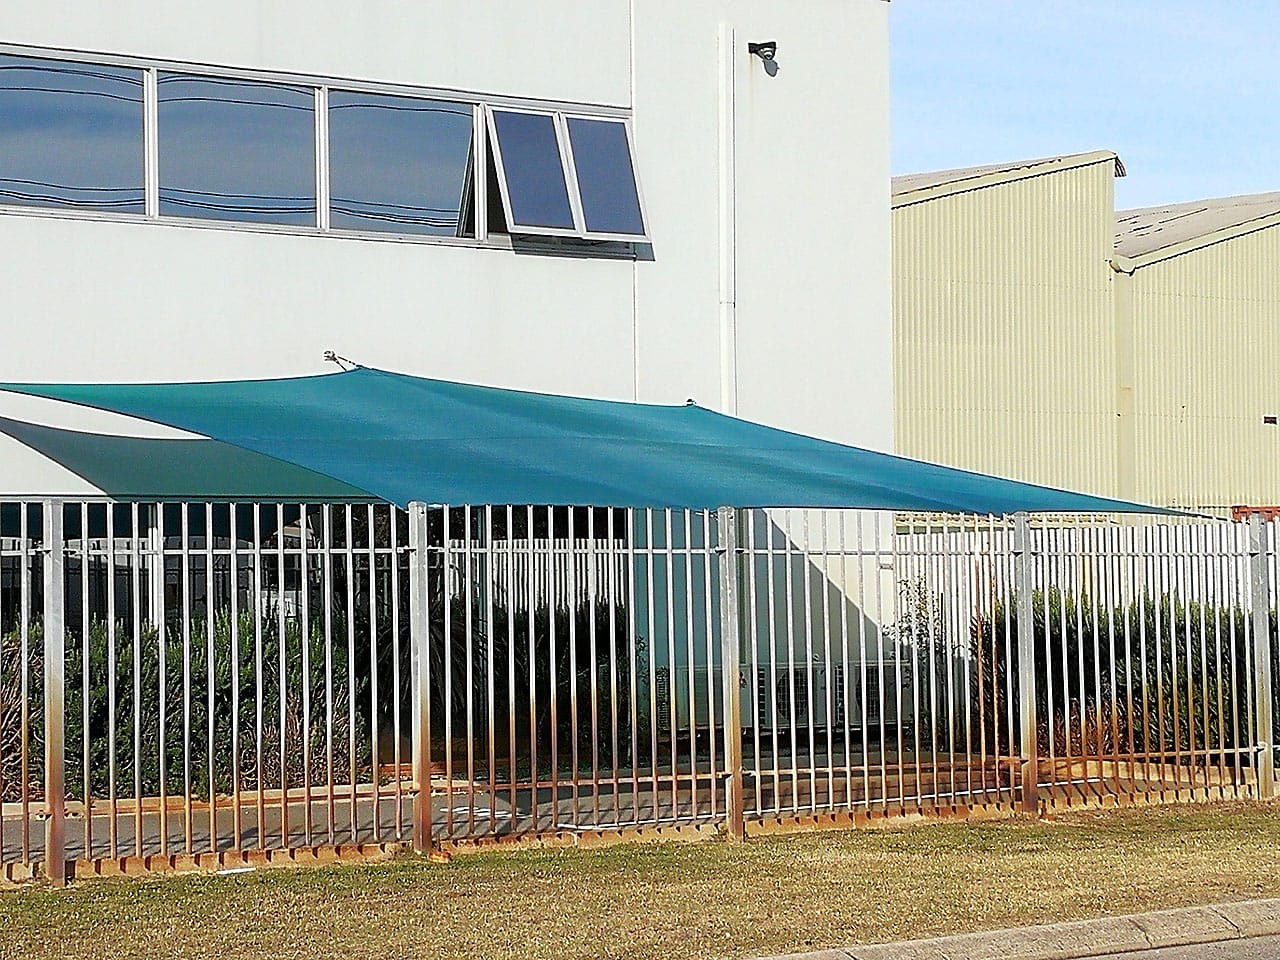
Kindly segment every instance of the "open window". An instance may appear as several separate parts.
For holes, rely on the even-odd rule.
[[[544,111],[489,107],[487,113],[491,154],[508,230],[514,234],[530,234],[632,242],[648,240],[647,224],[635,166],[630,124],[626,119]]]

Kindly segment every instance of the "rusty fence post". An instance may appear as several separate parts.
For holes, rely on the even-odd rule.
[[[726,813],[728,835],[735,841],[745,840],[741,703],[741,613],[739,595],[738,511],[728,506],[718,509],[717,524],[719,535],[720,571],[721,652],[724,706],[725,763],[727,776]]]
[[[426,505],[418,501],[408,505],[409,529],[409,584],[412,711],[412,758],[414,778],[417,785],[413,809],[413,844],[417,853],[428,853],[432,846],[431,789],[431,737],[429,696],[430,690],[428,572],[428,531]]]
[[[1014,594],[1016,605],[1019,701],[1019,745],[1021,757],[1021,810],[1035,814],[1039,809],[1038,783],[1039,775],[1038,734],[1035,673],[1036,656],[1033,599],[1033,561],[1028,513],[1021,512],[1014,515],[1013,545],[1014,573]]]
[[[44,871],[55,886],[63,886],[66,881],[65,819],[66,815],[65,779],[65,720],[64,697],[65,669],[65,586],[64,525],[63,502],[47,499],[43,504],[43,680],[45,752],[44,787],[46,811],[44,855]]]
[[[1272,799],[1275,794],[1275,751],[1273,721],[1270,614],[1271,606],[1267,525],[1261,515],[1254,513],[1249,522],[1250,603],[1252,627],[1251,632],[1255,686],[1254,703],[1256,721],[1257,787],[1259,799]]]

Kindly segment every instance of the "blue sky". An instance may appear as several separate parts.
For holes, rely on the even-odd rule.
[[[1280,0],[893,0],[890,12],[893,97],[893,170],[896,174],[1104,149],[1119,152],[1130,176],[1117,182],[1117,207],[1124,208],[1209,197],[1280,190]]]

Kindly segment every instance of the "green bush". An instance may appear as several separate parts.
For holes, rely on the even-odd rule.
[[[318,624],[307,639],[308,672],[303,672],[304,638],[297,622],[287,621],[282,639],[276,618],[263,618],[256,635],[253,615],[241,614],[233,634],[230,614],[216,615],[211,632],[205,619],[192,619],[187,636],[177,624],[161,632],[148,623],[138,635],[121,623],[112,634],[102,622],[91,623],[87,640],[73,633],[67,638],[64,672],[66,779],[68,797],[109,796],[114,768],[115,794],[120,797],[191,793],[196,798],[233,791],[237,766],[241,790],[272,789],[303,784],[305,763],[310,765],[312,783],[327,779],[331,741],[335,783],[349,782],[354,761],[357,779],[369,779],[372,759],[368,716],[357,708],[367,702],[368,660],[349,664],[346,644],[334,643],[330,655],[331,685],[326,679],[325,642]],[[33,720],[44,715],[38,623],[32,627],[28,710]],[[3,677],[15,677],[19,650],[16,631],[0,641]],[[10,752],[5,750],[4,798],[17,799],[19,786]],[[7,715],[19,708],[20,694],[8,680],[0,686],[0,709]],[[36,768],[43,765],[41,722],[32,724],[29,752]],[[325,713],[326,687],[330,686],[334,712],[331,726]],[[17,739],[15,726],[5,721],[6,738]],[[355,716],[348,709],[351,692],[357,693]],[[183,672],[184,651],[189,650],[189,669]],[[305,723],[308,696],[311,716]]]
[[[1168,594],[1116,607],[1099,604],[1086,593],[1074,595],[1052,588],[1032,594],[1035,647],[1035,693],[1041,750],[1048,751],[1051,730],[1056,753],[1061,755],[1069,741],[1072,752],[1160,754],[1206,750],[1230,750],[1254,742],[1248,728],[1252,712],[1249,678],[1252,659],[1243,609],[1187,603]],[[1018,662],[1017,619],[998,602],[991,615],[972,618],[968,642],[972,663],[970,696],[986,716],[1007,716],[1007,697],[1013,695],[1016,718]],[[1006,749],[1008,732],[1002,729],[999,743],[992,727],[987,727],[987,748]],[[1274,675],[1276,619],[1272,611],[1270,633]]]
[[[8,633],[0,633],[0,802],[13,802],[21,799],[23,768],[23,655],[20,629],[16,627]],[[43,632],[39,623],[31,624],[28,634],[25,681],[28,693],[27,705],[26,772],[29,796],[35,800],[43,796],[43,675],[42,668]]]
[[[344,617],[330,613],[331,644],[325,641],[323,610],[312,610],[307,637],[297,620],[286,619],[282,636],[278,617],[240,613],[234,624],[228,611],[215,614],[212,625],[202,616],[160,630],[148,623],[137,634],[130,624],[91,622],[85,641],[75,629],[67,636],[64,672],[66,780],[68,797],[108,797],[113,783],[116,797],[221,794],[304,784],[369,782],[374,773],[373,719],[379,728],[378,766],[391,762],[396,743],[387,741],[398,706],[402,737],[408,738],[411,718],[409,640],[393,643],[390,617],[383,611],[371,642],[367,608],[358,606],[350,630]],[[535,751],[539,768],[549,769],[553,741],[562,767],[570,763],[575,743],[583,764],[590,764],[593,741],[601,765],[623,762],[634,738],[630,722],[631,656],[626,608],[587,603],[510,611],[504,602],[482,603],[474,590],[470,621],[462,598],[449,601],[450,628],[446,637],[442,591],[430,603],[430,699],[436,757],[442,757],[448,716],[456,750],[465,754],[468,729],[480,769],[487,769],[488,739],[492,734],[499,764],[507,764],[510,736],[516,734],[517,762],[527,766]],[[0,637],[0,787],[6,801],[20,797],[21,729],[20,638],[16,630]],[[40,797],[43,778],[43,637],[39,622],[32,624],[28,641],[28,796]],[[590,710],[594,686],[599,722],[593,730]],[[579,705],[576,728],[570,705],[575,696]],[[409,761],[409,744],[401,743],[401,762]],[[613,756],[615,711],[618,756]],[[407,610],[398,623],[407,634]]]

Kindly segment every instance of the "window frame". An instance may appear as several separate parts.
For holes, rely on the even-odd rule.
[[[137,72],[140,114],[138,150],[135,158],[140,179],[137,210],[97,208],[73,199],[25,202],[14,199],[0,199],[0,208],[7,212],[23,213],[41,216],[60,216],[135,220],[146,215],[148,209],[149,185],[148,153],[147,149],[149,92],[148,83],[150,72],[147,67],[131,61],[116,62],[74,52],[60,52],[56,54],[43,50],[0,44],[0,55],[18,60],[27,60],[49,64],[62,64],[70,67],[99,68],[122,72]],[[78,192],[94,188],[78,187],[74,185],[60,185]],[[42,70],[43,66],[33,65],[30,70]],[[130,83],[129,79],[119,77],[114,79]]]
[[[560,115],[564,133],[564,148],[567,152],[570,163],[574,163],[572,142],[569,132],[569,122],[573,120],[599,121],[617,123],[623,126],[627,141],[631,170],[631,177],[635,188],[643,231],[637,234],[585,230],[585,213],[582,213],[583,236],[595,239],[637,243],[650,243],[649,219],[639,172],[632,118],[600,115],[581,111],[562,111]],[[582,212],[580,191],[575,164],[573,190],[578,199],[578,211]]]
[[[324,160],[322,165],[318,110],[321,98],[315,85],[190,71],[177,71],[157,69],[155,83],[155,177],[157,218],[163,221],[213,221],[230,224],[253,224],[270,227],[278,226],[305,229],[322,229],[322,218],[327,219],[329,200],[327,193],[327,140],[323,148]],[[196,214],[164,213],[163,146],[161,116],[165,101],[159,85],[164,81],[175,82],[215,83],[224,82],[229,85],[283,89],[309,98],[311,162],[309,166],[312,209],[309,213],[309,223],[247,217],[240,220],[233,216],[203,216]],[[252,106],[272,106],[256,101]],[[175,203],[171,195],[167,202]]]
[[[475,103],[465,100],[418,93],[389,92],[382,89],[357,89],[347,85],[327,84],[322,88],[324,92],[324,130],[317,133],[317,162],[323,157],[325,199],[318,207],[324,218],[321,231],[346,237],[380,237],[386,239],[410,239],[420,241],[474,241],[476,226],[473,210],[469,211],[466,202],[468,191],[473,188],[476,144],[476,128],[479,121]],[[467,108],[470,127],[468,153],[460,186],[459,219],[453,233],[434,233],[426,231],[400,231],[332,224],[332,136],[329,111],[333,94],[390,98],[463,107]]]
[[[581,237],[582,211],[576,197],[576,174],[572,167],[566,146],[560,111],[548,109],[515,108],[485,103],[484,108],[490,150],[495,165],[501,198],[509,230],[512,235],[525,235],[567,237]],[[517,224],[514,219],[503,153],[497,130],[496,116],[498,112],[550,118],[552,122],[564,185],[573,225],[569,228],[559,227],[529,226]]]
[[[509,230],[514,235],[527,235],[565,237],[594,241],[632,243],[649,243],[650,239],[648,213],[639,175],[631,117],[594,113],[581,109],[538,109],[485,103],[484,107],[491,154],[494,160],[502,202]],[[501,145],[498,139],[495,116],[497,112],[514,113],[549,117],[553,120],[574,228],[528,227],[515,223],[512,210]],[[569,133],[569,121],[574,119],[617,123],[623,126],[629,151],[632,181],[635,186],[643,229],[642,233],[636,234],[589,230],[586,226],[576,165]]]
[[[455,88],[376,81],[358,77],[244,67],[80,49],[58,48],[0,41],[0,53],[14,56],[140,70],[143,78],[143,128],[144,212],[119,212],[0,203],[0,215],[135,224],[146,223],[174,227],[435,245],[508,250],[541,237],[545,251],[569,257],[635,259],[635,245],[650,242],[650,228],[635,148],[630,106],[497,95]],[[159,146],[157,77],[161,73],[181,73],[210,78],[309,87],[315,95],[315,150],[316,218],[306,225],[186,217],[159,213]],[[329,221],[327,95],[331,90],[452,102],[473,108],[473,175],[476,187],[466,228],[472,235],[454,236],[369,231],[333,227]],[[484,171],[490,157],[499,162],[489,118],[493,110],[553,115],[575,228],[571,230],[512,229],[508,234],[488,229],[487,214],[499,200],[487,186]],[[635,184],[645,228],[645,235],[592,233],[585,230],[566,117],[623,122],[627,132]],[[505,172],[499,172],[499,197],[505,189]]]

